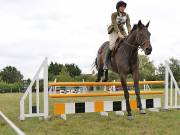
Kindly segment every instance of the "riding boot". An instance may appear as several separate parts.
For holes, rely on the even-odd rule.
[[[108,48],[105,53],[104,61],[104,65],[103,69],[106,70],[108,70],[108,65],[107,67],[108,63],[108,60],[111,52],[112,51]]]

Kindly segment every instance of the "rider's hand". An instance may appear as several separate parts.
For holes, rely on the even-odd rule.
[[[122,32],[118,32],[118,37],[122,38],[126,38],[120,33]]]

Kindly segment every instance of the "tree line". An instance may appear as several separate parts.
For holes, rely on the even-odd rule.
[[[48,67],[48,80],[53,82],[56,78],[56,81],[66,82],[75,81],[95,81],[96,78],[95,69],[93,70],[91,74],[83,74],[81,68],[80,70],[79,66],[73,63],[71,64],[63,64],[55,62],[51,62]],[[155,66],[153,61],[150,60],[148,56],[144,55],[139,55],[139,64],[140,78],[141,82],[144,79],[153,81],[154,80],[164,80],[165,74],[165,67],[164,63],[160,63],[157,67]],[[15,67],[11,66],[7,66],[0,70],[0,92],[3,90],[22,89],[24,86],[24,82],[22,73]],[[180,60],[173,58],[169,58],[168,62],[176,80],[180,83]],[[117,74],[110,71],[109,74],[109,81],[113,81],[114,80],[119,81],[119,77]],[[132,77],[130,74],[128,77],[128,81],[132,81]],[[26,82],[30,83],[31,79],[27,79]]]

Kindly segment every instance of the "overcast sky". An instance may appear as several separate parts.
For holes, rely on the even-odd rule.
[[[107,24],[110,24],[111,20],[110,19],[111,13],[115,11],[115,6],[118,0],[0,0],[0,57],[0,70],[9,65],[14,66],[26,77],[32,78],[40,64],[46,56],[49,58],[49,62],[51,61],[64,64],[67,63],[75,63],[82,69],[83,73],[91,73],[91,65],[96,57],[97,51],[101,44],[108,39],[107,28]],[[140,18],[145,25],[150,20],[149,30],[151,33],[151,42],[153,49],[152,53],[149,57],[156,65],[171,57],[178,59],[180,59],[180,33],[179,35],[180,27],[180,15],[179,17],[180,9],[180,2],[177,0],[166,1],[168,0],[127,0],[128,5],[126,9],[131,19],[131,25],[136,24]]]

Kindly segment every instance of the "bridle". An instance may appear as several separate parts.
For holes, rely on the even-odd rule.
[[[144,51],[145,51],[144,48],[144,46],[146,42],[150,42],[150,39],[146,38],[148,37],[146,36],[145,35],[146,39],[142,41],[140,38],[140,36],[136,36],[136,43],[134,44],[130,44],[132,43],[127,42],[127,39],[129,35],[126,37],[125,36],[124,42],[129,46],[134,47],[132,48],[137,48],[137,50],[142,49]]]

